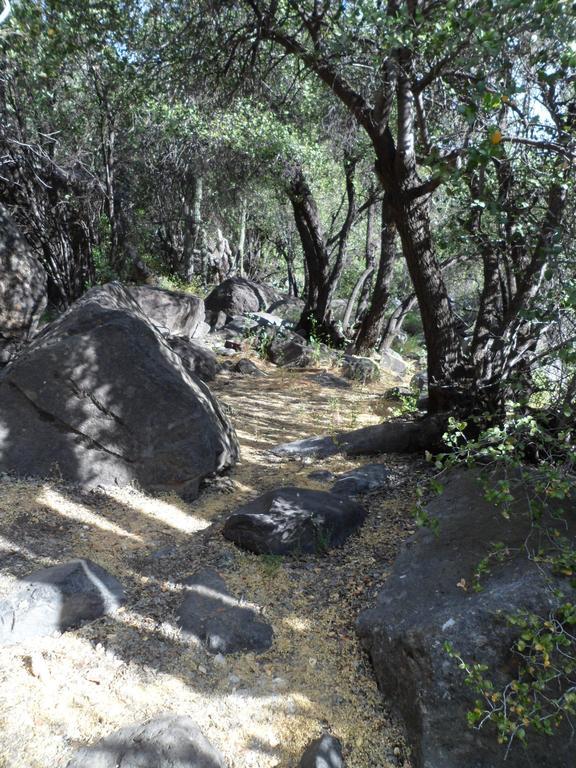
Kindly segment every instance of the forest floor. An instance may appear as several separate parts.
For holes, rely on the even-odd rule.
[[[64,768],[76,746],[94,741],[120,727],[168,712],[191,716],[233,768],[294,768],[307,742],[327,729],[342,740],[348,768],[388,768],[411,765],[401,729],[378,691],[369,661],[359,646],[353,626],[360,611],[372,605],[404,538],[414,530],[413,505],[417,477],[424,469],[418,461],[393,456],[293,461],[273,457],[268,450],[278,442],[378,423],[393,414],[394,404],[381,394],[398,380],[337,390],[315,382],[319,370],[285,370],[256,361],[266,378],[221,373],[211,388],[228,407],[242,446],[242,460],[229,475],[210,484],[196,501],[187,504],[175,496],[151,497],[135,489],[83,491],[58,482],[20,482],[4,477],[0,482],[0,597],[14,587],[15,581],[34,570],[77,557],[88,557],[108,569],[127,587],[126,608],[75,631],[0,649],[0,768]],[[267,489],[292,484],[314,488],[327,487],[307,477],[312,470],[326,469],[336,473],[373,461],[384,461],[392,472],[391,489],[363,497],[370,514],[363,526],[344,546],[325,555],[295,558],[261,557],[242,552],[221,537],[222,520],[241,503]],[[266,653],[214,657],[182,638],[174,616],[182,597],[182,580],[204,566],[217,568],[234,594],[259,607],[276,634],[273,645]]]

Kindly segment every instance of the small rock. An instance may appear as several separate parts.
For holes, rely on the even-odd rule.
[[[298,768],[344,768],[344,763],[341,744],[339,740],[329,734],[324,734],[323,736],[311,742],[304,752],[298,765]]]
[[[219,668],[223,668],[227,666],[227,663],[225,658],[221,653],[217,653],[212,660],[212,662],[214,666]]]

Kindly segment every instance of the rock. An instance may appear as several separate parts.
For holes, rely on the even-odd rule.
[[[349,382],[329,372],[321,372],[323,373],[316,374],[310,377],[310,380],[315,382],[323,386],[338,389],[349,389],[351,386]]]
[[[227,339],[225,342],[225,348],[228,349],[238,352],[242,350],[242,342],[234,339]]]
[[[313,741],[309,744],[304,752],[298,765],[298,768],[344,768],[345,764],[343,759],[341,742],[329,734],[324,734],[323,736]]]
[[[421,391],[428,388],[428,375],[426,370],[417,373],[412,377],[411,382],[411,386],[417,390]]]
[[[524,545],[535,532],[526,501],[526,484],[514,490],[515,501],[508,521],[499,509],[488,503],[474,473],[461,471],[447,477],[444,493],[428,504],[427,513],[439,520],[439,532],[422,527],[407,543],[396,561],[374,608],[360,614],[357,628],[363,645],[370,655],[379,684],[390,701],[395,702],[404,718],[413,749],[416,768],[526,768],[568,768],[574,764],[574,749],[568,727],[559,729],[551,740],[529,731],[527,750],[515,739],[505,760],[506,746],[497,744],[495,729],[488,726],[478,731],[467,727],[466,712],[474,707],[476,696],[456,662],[444,651],[444,643],[449,641],[466,662],[487,665],[486,676],[495,680],[497,690],[508,681],[516,666],[510,648],[521,630],[510,626],[504,617],[524,609],[543,617],[553,613],[558,602],[553,590],[561,585],[567,600],[574,602],[576,590],[547,573],[545,565],[528,560]],[[501,563],[496,558],[482,577],[482,591],[465,588],[472,583],[478,565],[493,548],[493,542],[500,542],[510,551]],[[563,536],[574,539],[576,528],[575,516],[567,516],[568,531],[557,522]]]
[[[294,325],[298,323],[300,319],[306,303],[302,299],[295,297],[285,297],[274,303],[268,308],[269,312]]]
[[[188,293],[163,289],[144,285],[131,285],[126,287],[127,292],[134,298],[144,313],[162,334],[173,337],[183,337],[188,339],[201,338],[210,330],[210,326],[205,323],[205,312],[204,301],[200,298]]]
[[[320,482],[330,482],[335,479],[335,475],[331,472],[327,470],[318,470],[312,472],[308,474],[308,478],[315,481]]]
[[[259,327],[270,328],[281,328],[284,324],[284,320],[280,317],[268,312],[253,312],[248,316],[255,321]]]
[[[236,276],[229,278],[214,288],[205,301],[206,309],[215,312],[223,312],[231,316],[252,312],[266,311],[270,305],[278,299],[278,295],[274,288],[268,285],[258,283],[243,277]]]
[[[0,204],[0,364],[6,363],[23,343],[27,341],[37,330],[38,324],[47,302],[46,287],[46,275],[43,268],[34,255],[26,240],[21,236],[5,208]]]
[[[388,371],[390,371],[398,376],[403,376],[407,370],[407,365],[400,354],[389,348],[382,351],[380,359],[381,363],[381,367]]]
[[[332,319],[338,321],[342,321],[344,317],[348,303],[346,299],[333,299],[330,305],[331,315]]]
[[[239,652],[263,651],[269,648],[273,641],[273,631],[271,626],[259,618],[257,613],[251,608],[243,607],[237,599],[232,596],[222,578],[213,570],[205,569],[184,581],[186,594],[178,613],[178,624],[184,634],[195,638],[204,644],[209,651],[222,655]]]
[[[381,375],[380,368],[375,362],[368,358],[350,355],[346,355],[343,360],[342,367],[343,373],[346,378],[362,382],[363,383],[368,383],[379,380]]]
[[[188,497],[196,497],[201,479],[234,464],[239,452],[234,429],[205,385],[188,374],[179,356],[172,352],[157,329],[150,323],[126,290],[121,285],[110,285],[91,290],[56,321],[50,324],[0,377],[0,471],[23,476],[46,477],[56,472],[59,477],[83,486],[136,484],[150,491],[174,491]]]
[[[101,617],[116,610],[124,601],[124,592],[121,584],[100,566],[87,559],[79,559],[64,564],[39,570],[22,579],[19,588],[0,603],[0,645],[24,642],[31,638],[47,635],[78,627],[87,622]]]
[[[323,458],[340,453],[347,455],[369,455],[381,453],[412,453],[432,449],[436,444],[440,445],[441,437],[447,424],[444,416],[437,417],[426,417],[416,421],[388,422],[330,436],[326,435],[307,438],[278,445],[270,450],[275,455],[295,458],[314,457]]]
[[[214,311],[206,310],[205,313],[206,322],[207,322],[210,328],[211,332],[220,330],[224,328],[229,319],[226,313],[221,311]]]
[[[409,387],[401,386],[397,386],[389,389],[384,393],[384,398],[389,400],[400,401],[404,398],[414,397],[414,390]]]
[[[268,347],[268,355],[270,360],[275,364],[282,367],[301,368],[312,367],[317,366],[320,362],[331,359],[332,354],[328,348],[324,345],[312,346],[307,344],[306,340],[298,334],[292,333],[288,334],[279,332],[274,337]]]
[[[338,477],[331,489],[333,493],[340,495],[354,495],[372,492],[384,488],[389,487],[390,481],[390,471],[382,464],[375,463],[362,466],[344,473]]]
[[[244,549],[260,554],[290,554],[317,553],[342,544],[364,521],[367,513],[362,506],[348,499],[342,499],[330,493],[293,487],[284,487],[266,493],[242,506],[226,520],[223,531],[224,537]]]
[[[262,371],[248,358],[242,358],[232,365],[231,370],[242,375],[246,375],[258,377],[263,377],[267,375]]]
[[[144,723],[125,727],[90,746],[79,748],[66,767],[69,768],[156,768],[225,768],[225,761],[204,736],[193,720],[189,717],[166,714]]]
[[[180,357],[187,371],[197,376],[204,381],[210,381],[214,380],[219,370],[219,366],[215,354],[209,349],[201,344],[182,337],[171,337],[166,340],[171,349]]]
[[[226,333],[234,332],[234,334],[245,335],[249,334],[252,331],[259,327],[258,322],[251,316],[238,315],[234,317],[226,324],[225,329]]]

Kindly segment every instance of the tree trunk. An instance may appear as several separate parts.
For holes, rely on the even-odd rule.
[[[417,300],[415,294],[411,294],[401,302],[401,304],[392,312],[384,326],[382,337],[379,347],[379,351],[383,351],[390,348],[396,336],[401,329],[404,321],[408,314],[416,304]]]
[[[203,179],[200,174],[194,174],[189,180],[184,196],[184,240],[183,251],[179,271],[180,277],[189,283],[197,269],[196,261],[198,256],[203,252],[204,244],[202,215]],[[204,268],[200,263],[200,272]]]
[[[367,354],[376,347],[382,334],[390,291],[390,285],[393,267],[397,254],[395,244],[396,233],[388,203],[384,199],[381,210],[382,223],[381,230],[381,250],[379,266],[372,298],[369,309],[364,316],[354,342],[354,354]]]
[[[376,265],[376,254],[377,244],[374,231],[374,221],[376,217],[376,201],[369,206],[367,213],[365,251],[365,263],[366,269],[372,268],[370,274],[370,278],[363,283],[362,289],[358,303],[356,318],[361,321],[369,307],[371,291],[373,282],[372,276]]]
[[[247,201],[245,197],[242,197],[241,213],[239,236],[237,254],[237,268],[238,274],[242,277],[244,277],[244,265],[245,247],[246,235],[247,213]]]
[[[342,323],[344,333],[348,333],[347,332],[351,323],[351,319],[355,304],[361,291],[365,286],[374,269],[373,264],[365,269],[358,279],[355,285],[348,301]]]

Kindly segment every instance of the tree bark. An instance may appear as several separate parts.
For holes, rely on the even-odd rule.
[[[376,347],[382,334],[390,291],[390,285],[393,267],[397,254],[395,244],[396,231],[392,219],[390,207],[385,199],[382,203],[381,216],[381,249],[379,265],[372,298],[369,308],[362,321],[354,342],[353,347],[355,354],[367,354]]]

